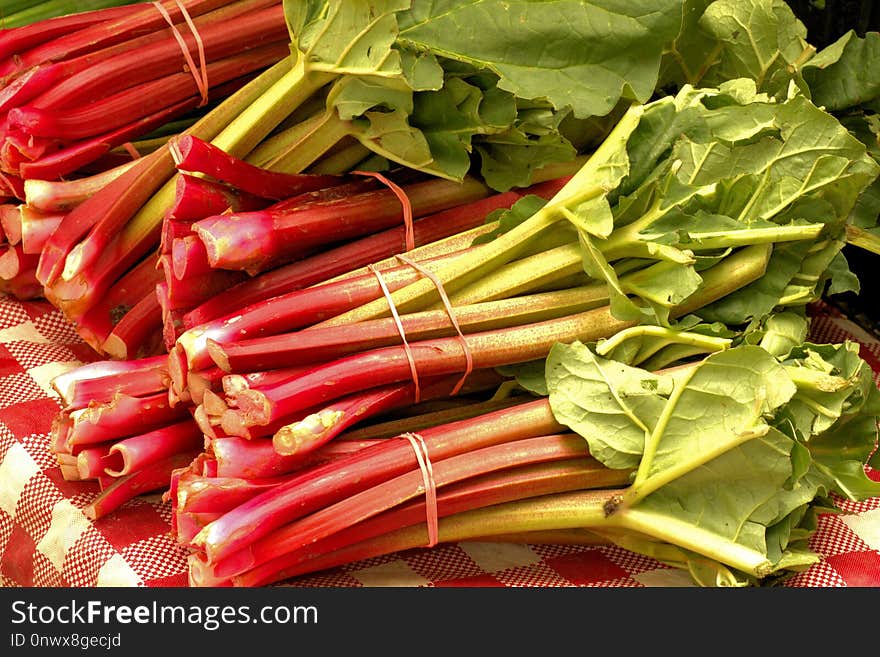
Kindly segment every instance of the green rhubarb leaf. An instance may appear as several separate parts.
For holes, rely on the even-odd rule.
[[[790,83],[803,85],[800,75],[801,66],[813,55],[814,50],[806,41],[807,29],[784,0],[718,0],[708,6],[698,22],[700,29],[715,40],[716,46],[709,54],[714,56],[700,83],[710,87],[727,80],[746,77],[754,80],[758,89],[776,96],[784,96]]]
[[[813,469],[809,451],[801,444],[796,441],[790,441],[791,450],[790,454],[792,469],[792,473],[788,480],[772,498],[768,500],[751,515],[750,519],[768,528],[777,526],[780,522],[790,526],[791,514],[801,512],[816,498],[827,496],[828,490],[823,478]],[[777,436],[781,433],[773,430]],[[777,536],[776,540],[782,537]]]
[[[826,292],[829,295],[835,295],[850,292],[858,295],[862,286],[857,276],[850,268],[844,253],[841,249],[834,257],[828,266],[827,271],[829,282]]]
[[[865,463],[870,464],[870,456],[875,447],[877,439],[877,415],[857,415],[843,417],[826,432],[810,441],[809,448],[813,462],[814,470],[821,475],[821,482],[829,489],[846,499],[854,501],[862,501],[880,495],[880,483],[869,478],[865,470]]]
[[[684,0],[682,14],[682,22],[678,34],[663,57],[659,83],[660,88],[680,88],[685,85],[698,85],[706,70],[718,56],[712,51],[716,46],[715,40],[700,28],[699,21],[707,8],[714,0]]]
[[[397,75],[401,73],[400,54],[394,47],[398,33],[397,13],[409,9],[410,0],[284,0],[283,4],[292,44],[292,50],[310,70],[353,75],[374,74]]]
[[[475,0],[465,3],[448,0],[414,3],[412,8],[399,16],[401,43],[427,50],[492,71],[499,76],[499,87],[525,99],[546,99],[557,109],[571,107],[577,117],[606,115],[624,97],[642,102],[647,101],[655,90],[662,51],[676,36],[681,23],[681,0],[647,0],[637,3],[608,0],[543,2],[532,0]]]
[[[546,199],[533,194],[528,194],[517,200],[510,208],[495,210],[487,215],[485,223],[499,222],[497,228],[490,232],[477,237],[472,241],[475,245],[489,242],[519,225],[531,217],[547,203]]]
[[[515,107],[513,98],[506,94],[490,93],[487,98],[482,89],[454,76],[446,80],[442,88],[436,91],[416,93],[410,124],[423,134],[428,143],[435,160],[433,166],[445,172],[454,178],[462,178],[471,167],[472,138],[476,135],[504,131],[515,118]]]
[[[781,103],[764,102],[759,95],[744,104],[737,104],[733,89],[750,98],[744,86],[728,86],[725,93],[708,94],[688,91],[676,99],[650,105],[631,141],[629,152],[631,173],[621,189],[628,197],[646,197],[653,188],[656,198],[650,222],[657,221],[673,208],[698,208],[705,213],[726,215],[748,226],[754,224],[803,222],[803,216],[823,216],[815,208],[831,209],[821,222],[843,224],[861,190],[878,178],[878,164],[865,153],[865,146],[833,117],[797,94]],[[640,194],[633,186],[641,175],[644,189]],[[646,218],[638,225],[643,233],[651,226]]]
[[[875,113],[864,111],[850,113],[840,117],[841,124],[845,126],[851,133],[865,145],[870,155],[876,160],[880,159],[880,117]]]
[[[867,188],[863,192],[856,201],[850,216],[850,223],[855,226],[864,230],[876,236],[880,233],[880,226],[877,225],[880,220],[880,180],[876,180]]]
[[[651,188],[656,176],[655,171],[660,168],[676,140],[685,134],[691,134],[698,129],[702,128],[700,94],[688,93],[686,89],[675,96],[666,96],[647,105],[643,114],[627,145],[627,154],[630,170],[617,191],[620,197],[632,197],[631,203],[638,199],[645,199],[648,195],[639,189]],[[670,170],[667,162],[664,171]],[[644,206],[643,200],[637,205]]]
[[[576,154],[574,146],[558,133],[539,135],[530,134],[521,129],[513,128],[503,132],[474,140],[474,149],[480,156],[480,174],[489,186],[498,191],[505,191],[517,187],[525,187],[532,183],[534,172],[550,163],[571,161]]]
[[[433,166],[446,172],[455,178],[462,178],[470,168],[471,138],[483,129],[479,109],[483,94],[480,89],[457,78],[453,78],[446,81],[440,90],[433,92],[423,92],[416,95],[414,112],[410,119],[410,124],[424,135],[435,161]]]
[[[650,371],[656,371],[670,362],[694,355],[709,353],[730,347],[732,333],[723,326],[703,324],[694,325],[688,320],[682,323],[688,328],[670,328],[647,325],[642,325],[622,330],[611,337],[597,341],[595,350],[598,355],[622,362],[628,365],[636,365]],[[647,367],[645,361],[665,363],[660,367]]]
[[[817,526],[816,520],[817,510],[815,501],[795,509],[783,519],[767,528],[766,534],[767,554],[782,572],[778,575],[785,577],[792,573],[803,571],[811,565],[819,561],[819,557],[809,548],[809,538],[815,534]],[[765,578],[764,582],[771,581],[776,578]]]
[[[518,385],[530,392],[538,396],[547,397],[549,393],[547,386],[545,373],[546,369],[545,358],[531,361],[503,366],[496,368],[499,373],[503,376],[515,379]]]
[[[880,118],[875,114],[864,112],[857,112],[840,117],[842,124],[858,139],[865,145],[870,156],[876,161],[880,161]],[[878,224],[880,217],[880,179],[877,179],[861,193],[854,206],[848,221],[853,225],[876,234],[880,231]]]
[[[804,66],[803,75],[809,87],[812,99],[817,105],[825,107],[829,111],[837,111],[862,105],[880,97],[880,72],[876,66],[869,64],[880,59],[880,35],[876,32],[867,32],[864,37],[859,37],[854,31],[850,30],[836,41],[819,52]]]
[[[859,355],[859,346],[852,341],[838,344],[817,344],[805,343],[794,348],[784,363],[790,372],[796,368],[793,378],[797,381],[798,391],[790,403],[778,413],[775,422],[779,428],[804,443],[802,449],[808,456],[808,468],[803,479],[813,482],[818,494],[833,492],[849,500],[860,501],[880,494],[880,483],[869,479],[864,467],[876,449],[878,434],[878,415],[880,411],[880,391],[875,384],[873,371]]]
[[[412,49],[399,46],[402,73],[409,87],[414,91],[420,91],[439,90],[444,84],[444,70],[432,52],[416,51]]]
[[[878,173],[876,162],[866,155],[864,145],[852,136],[835,118],[816,107],[803,96],[796,96],[778,105],[756,102],[740,107],[730,106],[711,112],[714,119],[724,118],[723,125],[728,129],[740,122],[751,123],[760,121],[766,128],[758,133],[750,128],[740,134],[747,139],[749,134],[762,136],[757,142],[691,145],[678,151],[682,165],[676,176],[680,183],[704,187],[732,177],[740,177],[738,197],[744,201],[736,218],[747,223],[759,219],[774,219],[802,197],[817,197],[832,204],[836,216],[827,219],[842,222],[849,213],[857,193],[875,179]],[[772,111],[773,127],[767,125],[767,111]],[[749,195],[743,194],[743,185],[750,185]],[[730,174],[724,174],[725,162]],[[730,196],[724,199],[730,205]],[[729,207],[726,215],[734,209]]]
[[[787,436],[769,429],[765,435],[728,447],[711,460],[691,468],[641,500],[632,509],[637,509],[641,531],[651,526],[655,535],[666,533],[669,528],[686,528],[687,533],[680,536],[677,541],[687,541],[693,535],[694,550],[710,557],[715,556],[712,551],[720,546],[741,546],[759,555],[767,555],[766,526],[760,520],[766,509],[784,489],[791,473],[790,451],[794,443]]]
[[[388,112],[399,111],[404,114],[412,113],[413,106],[412,90],[402,78],[386,78],[374,76],[347,76],[339,79],[333,86],[327,97],[326,106],[335,108],[340,118],[346,122],[370,112]]]
[[[671,379],[628,366],[619,362],[598,357],[585,345],[579,342],[554,345],[546,361],[546,380],[550,405],[557,420],[582,436],[588,443],[591,455],[610,468],[623,469],[638,466],[646,437],[653,430],[665,403],[664,394],[670,394]]]
[[[755,332],[759,340],[758,345],[776,357],[786,356],[793,348],[803,343],[807,338],[809,327],[809,322],[803,315],[792,311],[771,314],[764,322],[760,330]]]
[[[628,293],[637,296],[650,304],[668,320],[668,311],[679,304],[698,290],[702,281],[701,277],[692,266],[683,266],[679,263],[664,260],[628,275],[622,280],[622,287]]]
[[[863,466],[876,445],[880,393],[855,344],[833,345],[797,344],[783,360],[754,345],[742,345],[718,352],[674,374],[657,375],[597,356],[585,344],[555,345],[547,361],[546,380],[551,407],[558,420],[585,438],[594,457],[637,470],[632,484],[604,501],[601,515],[590,521],[590,529],[621,545],[693,572],[698,582],[735,584],[771,582],[815,563],[819,558],[808,546],[819,512],[833,512],[824,501],[832,491],[858,501],[879,494],[880,484],[867,478]],[[805,390],[840,414],[835,421],[805,442],[791,432],[790,407],[802,403]]]
[[[577,151],[560,133],[560,122],[568,115],[567,111],[556,110],[546,101],[522,99],[498,87],[498,76],[489,71],[444,58],[447,78],[459,78],[481,89],[483,94],[479,109],[480,118],[488,128],[474,134],[470,145],[479,154],[481,175],[494,190],[505,191],[513,187],[524,187],[531,184],[533,171],[551,162],[568,161],[574,158]]]
[[[873,393],[875,387],[872,370],[860,356],[858,346],[852,342],[829,345],[815,345],[805,342],[793,348],[784,363],[797,386],[797,393],[780,413],[777,418],[791,426],[799,439],[809,441],[813,435],[825,432],[847,413],[855,413]]]
[[[794,175],[799,182],[798,194],[821,192],[822,199],[831,203],[836,211],[838,220],[842,222],[851,210],[858,193],[877,178],[880,167],[866,152],[866,147],[832,116],[821,110],[800,95],[784,104],[779,119],[784,128],[782,133],[786,138],[786,147],[780,151],[778,173],[789,176],[792,166],[802,167],[810,175]],[[845,172],[835,176],[834,172],[844,158],[851,163]],[[775,203],[778,208],[784,203],[790,203],[795,199],[783,197]]]
[[[565,215],[578,230],[587,235],[592,237],[607,238],[614,228],[614,219],[611,208],[605,196],[599,196],[580,203]]]
[[[683,385],[679,384],[669,399],[645,447],[645,457],[639,467],[636,484],[655,488],[652,478],[663,480],[709,460],[741,443],[766,434],[770,430],[765,418],[795,394],[796,388],[782,366],[769,354],[759,347],[744,345],[709,355],[696,367]],[[700,427],[698,434],[694,432],[694,427]]]
[[[359,128],[354,134],[357,139],[376,154],[395,162],[405,163],[412,168],[429,171],[435,161],[429,143],[421,132],[413,129],[408,120],[408,113],[399,109],[391,112],[371,111],[356,120]]]
[[[569,113],[555,110],[545,102],[518,99],[516,103],[516,116],[508,129],[493,134],[481,135],[474,140],[475,151],[479,154],[481,175],[493,189],[504,191],[514,187],[525,187],[531,183],[533,172],[549,163],[569,161],[575,157],[577,150],[567,138],[560,133],[560,124]]]
[[[840,234],[858,195],[877,178],[878,166],[860,141],[835,119],[798,94],[773,103],[755,92],[753,83],[727,83],[722,90],[684,90],[678,96],[648,105],[628,145],[630,172],[619,187],[621,203],[611,206],[616,228],[605,240],[585,244],[585,270],[598,278],[620,257],[651,258],[678,262],[686,267],[696,263],[683,257],[693,250],[708,249],[707,257],[748,244],[776,243],[767,276],[697,312],[707,320],[741,325],[762,318],[779,305],[805,304],[819,297],[832,272],[828,270],[843,244],[839,239],[815,245],[821,234]],[[702,232],[704,219],[714,216],[706,230]],[[581,220],[581,229],[589,232],[590,226]],[[645,302],[657,303],[645,295]]]

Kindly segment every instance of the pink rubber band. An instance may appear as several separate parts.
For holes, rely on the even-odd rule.
[[[434,547],[439,541],[439,527],[436,483],[434,479],[432,465],[428,453],[427,446],[422,436],[416,433],[403,433],[400,437],[409,441],[415,453],[420,468],[422,472],[425,490],[426,506],[426,518],[428,533],[428,543],[426,547]]]
[[[404,190],[399,186],[378,172],[366,171],[353,171],[354,174],[368,176],[375,178],[387,186],[397,197],[400,201],[403,209],[403,217],[405,228],[405,247],[406,251],[412,251],[415,247],[415,242],[412,205]]]
[[[126,142],[121,145],[131,157],[134,160],[140,159],[141,156],[134,145],[130,142]]]
[[[425,276],[430,279],[437,289],[452,324],[457,332],[459,340],[461,344],[465,358],[465,370],[462,376],[453,389],[450,395],[455,395],[460,391],[466,380],[473,370],[473,356],[468,344],[457,320],[452,304],[442,283],[433,271],[402,255],[399,254],[395,257],[402,262],[412,267]]]
[[[208,100],[209,85],[207,75],[206,60],[204,44],[198,31],[187,10],[180,0],[175,1],[195,39],[198,50],[200,66],[197,67],[187,47],[184,39],[174,22],[169,13],[160,2],[156,1],[152,3],[170,26],[173,34],[180,47],[186,62],[193,77],[202,99],[199,105],[201,107],[207,104]]]
[[[396,307],[390,292],[380,271],[371,264],[366,267],[373,273],[377,280],[389,305],[390,310],[395,322],[408,360],[412,378],[414,385],[414,403],[418,403],[421,399],[421,395],[419,379],[415,361]]]

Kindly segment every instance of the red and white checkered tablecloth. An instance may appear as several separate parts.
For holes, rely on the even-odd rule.
[[[157,494],[136,499],[103,519],[92,522],[80,511],[97,493],[97,484],[64,481],[49,450],[48,433],[61,404],[49,384],[54,376],[95,357],[59,313],[45,301],[22,302],[0,296],[0,587],[186,586],[185,553],[169,534],[170,509]],[[567,545],[533,545],[472,542],[406,551],[291,580],[288,584],[300,586],[483,586],[552,587],[591,586],[609,587],[691,586],[688,574],[616,547],[590,547]],[[880,586],[880,497],[857,504],[840,503],[846,513],[823,516],[811,545],[823,560],[785,583],[792,587],[853,587]],[[818,342],[860,341],[864,358],[880,374],[880,342],[839,314],[824,313],[814,318],[812,339]]]

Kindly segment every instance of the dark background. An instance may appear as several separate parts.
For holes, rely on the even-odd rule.
[[[826,0],[822,3],[815,0],[788,0],[788,4],[808,29],[808,40],[817,47],[821,47],[834,41],[851,28],[861,36],[867,31],[876,31],[880,22],[880,4],[873,0]]]

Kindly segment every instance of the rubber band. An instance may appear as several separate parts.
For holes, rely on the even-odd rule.
[[[415,241],[413,219],[413,212],[411,202],[403,189],[380,173],[371,171],[353,171],[354,174],[368,176],[375,178],[387,186],[397,197],[400,201],[403,208],[403,217],[405,229],[405,251],[412,251],[415,247]]]
[[[135,146],[130,142],[126,142],[122,144],[122,146],[126,152],[130,155],[133,160],[141,159],[141,154],[137,150]]]
[[[437,289],[447,313],[453,326],[457,332],[459,340],[462,346],[466,362],[465,367],[465,371],[450,394],[455,395],[460,391],[466,380],[473,370],[473,356],[471,351],[459,324],[450,300],[442,283],[433,271],[402,255],[398,254],[397,259],[412,267],[425,276],[430,279]]]
[[[205,49],[202,39],[194,23],[185,7],[180,0],[174,0],[180,10],[196,42],[199,55],[200,67],[196,66],[183,37],[165,7],[158,0],[152,3],[169,25],[175,38],[179,45],[202,99],[197,107],[202,107],[208,103],[209,81],[208,83]]]
[[[426,547],[434,547],[439,541],[439,526],[436,483],[434,479],[432,466],[427,447],[423,437],[416,433],[403,433],[400,437],[409,441],[415,453],[420,468],[422,472],[425,490],[426,506],[426,520],[428,532],[428,543]]]
[[[421,399],[421,393],[419,379],[415,361],[409,344],[406,338],[405,331],[390,292],[380,271],[371,264],[366,267],[373,273],[377,280],[389,305],[390,310],[396,324],[398,332],[401,338],[405,353],[408,360],[412,378],[414,385],[414,403],[418,403]]]

